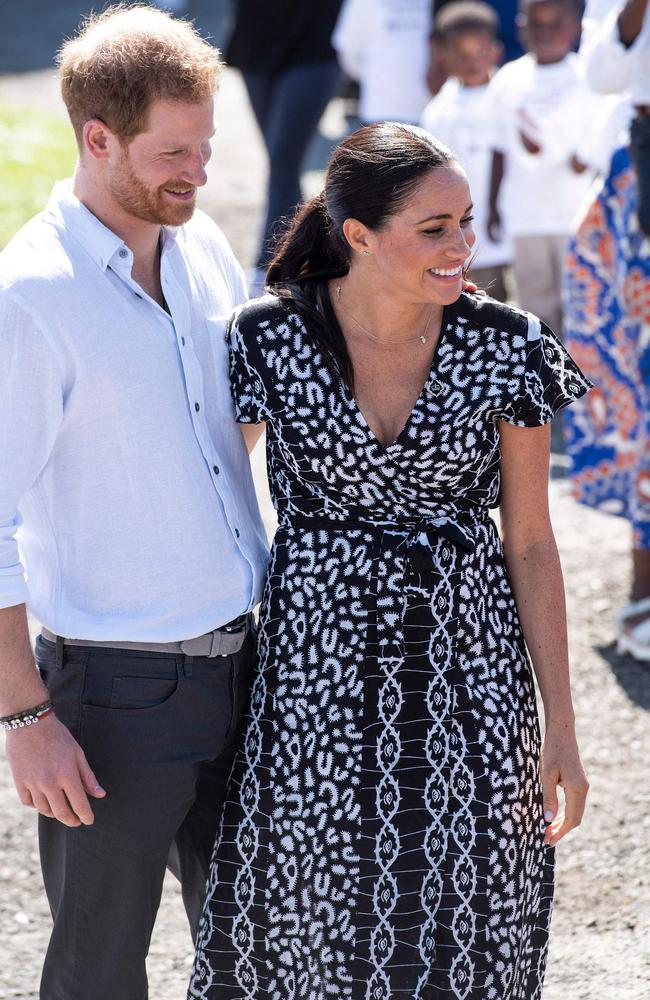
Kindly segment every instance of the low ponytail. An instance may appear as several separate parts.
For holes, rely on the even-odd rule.
[[[427,132],[417,127],[393,122],[382,122],[360,128],[337,146],[329,162],[323,192],[300,208],[278,245],[267,274],[267,282],[279,296],[292,300],[327,363],[340,375],[350,390],[354,392],[354,371],[345,340],[329,295],[328,280],[348,274],[351,264],[351,251],[343,232],[346,219],[355,219],[371,230],[380,231],[392,217],[403,209],[418,186],[429,172],[454,162],[453,154]]]
[[[286,231],[280,239],[267,271],[267,283],[272,286],[300,283],[347,272],[349,265],[345,252],[332,228],[332,221],[328,214],[324,192],[300,206]]]
[[[335,232],[326,206],[325,191],[301,206],[278,244],[268,268],[266,282],[277,295],[292,300],[323,355],[352,391],[353,387],[353,370],[344,337],[329,296],[328,280],[346,274],[349,269],[349,260],[343,244]]]

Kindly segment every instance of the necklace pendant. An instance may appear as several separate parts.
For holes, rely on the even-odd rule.
[[[427,340],[427,338],[423,335],[421,335],[420,338],[419,338],[422,344],[426,344]]]

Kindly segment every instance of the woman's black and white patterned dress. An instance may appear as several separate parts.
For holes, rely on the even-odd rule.
[[[231,327],[231,374],[238,421],[268,421],[268,473],[279,520],[260,619],[260,656],[242,748],[234,766],[230,795],[214,856],[189,996],[222,1000],[536,1000],[541,994],[552,898],[553,850],[545,847],[538,765],[539,735],[532,676],[495,526],[488,513],[499,497],[499,418],[523,427],[541,425],[590,386],[559,343],[538,320],[492,301],[464,294],[444,312],[440,339],[429,377],[398,440],[386,448],[378,442],[342,381],[327,367],[291,303],[267,296],[241,308]]]

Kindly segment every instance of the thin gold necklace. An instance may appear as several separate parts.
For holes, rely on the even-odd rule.
[[[383,346],[394,346],[411,344],[419,342],[423,345],[427,344],[428,338],[427,334],[429,329],[433,312],[433,306],[430,306],[428,318],[423,332],[417,336],[407,339],[401,338],[394,340],[385,340],[378,337],[370,331],[347,309],[343,307],[346,313],[366,336],[372,341]],[[340,305],[341,287],[339,283],[336,288],[336,299]]]

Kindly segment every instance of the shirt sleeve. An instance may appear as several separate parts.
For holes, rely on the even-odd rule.
[[[650,43],[650,9],[646,12],[642,30],[633,44],[627,48],[620,39],[618,17],[624,3],[617,3],[600,26],[593,26],[588,31],[581,47],[581,56],[584,61],[587,80],[590,86],[599,93],[622,93],[634,84],[639,71],[638,54],[640,49],[647,47]]]
[[[232,252],[229,258],[229,271],[231,292],[233,299],[233,303],[238,306],[246,302],[249,297],[247,282],[242,268]]]
[[[20,522],[19,508],[21,499],[32,486],[48,460],[61,424],[63,412],[63,385],[60,367],[48,342],[28,312],[17,299],[12,290],[0,288],[0,468],[2,472],[0,479],[0,607],[10,607],[26,602],[28,594],[24,573],[19,557],[16,535]]]
[[[368,26],[367,19],[368,10],[365,0],[345,0],[332,36],[332,46],[336,50],[338,59],[342,68],[348,76],[357,81],[362,78],[366,51]]]
[[[502,67],[494,76],[488,87],[486,105],[487,110],[486,125],[487,142],[491,149],[504,154],[508,152],[512,110],[510,105],[507,72],[503,74],[506,67]]]
[[[271,415],[267,391],[259,370],[259,359],[260,353],[255,331],[255,321],[253,317],[247,317],[242,321],[242,311],[237,309],[230,322],[227,333],[228,342],[231,391],[234,404],[236,421],[240,423],[255,424],[269,420]]]
[[[523,378],[508,413],[503,415],[506,422],[519,427],[537,427],[548,423],[558,411],[581,397],[592,387],[592,383],[585,377],[559,340],[546,325],[536,317],[529,314]]]

